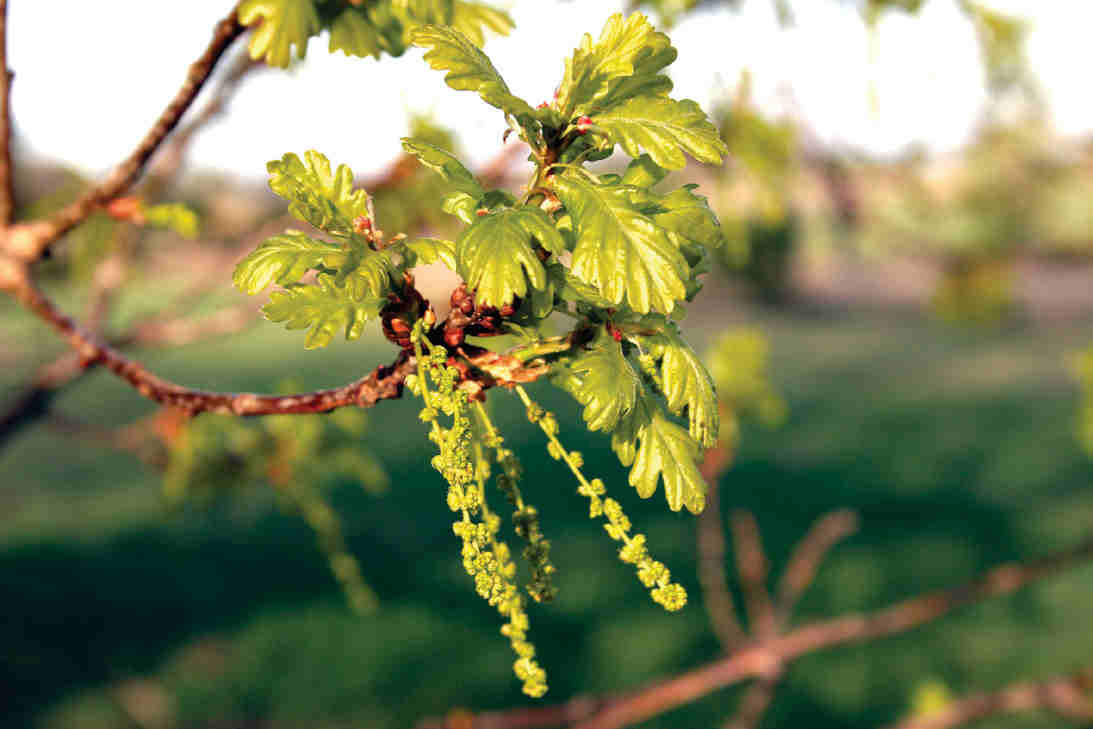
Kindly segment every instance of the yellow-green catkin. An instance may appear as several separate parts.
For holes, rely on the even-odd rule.
[[[463,567],[474,580],[476,591],[507,620],[500,632],[509,639],[517,658],[513,666],[515,675],[523,682],[523,692],[533,697],[541,697],[547,690],[546,675],[535,659],[535,648],[527,639],[529,624],[524,598],[514,582],[516,570],[508,546],[497,538],[501,518],[490,512],[485,501],[483,470],[475,464],[482,462],[480,446],[474,442],[470,416],[470,406],[466,393],[456,387],[459,372],[446,364],[447,354],[443,347],[431,345],[424,337],[420,323],[414,327],[412,337],[418,364],[418,375],[406,381],[409,388],[424,399],[425,407],[421,413],[421,420],[431,423],[430,439],[438,446],[439,453],[431,463],[449,483],[447,498],[448,507],[461,516],[453,525],[453,532],[462,539]],[[440,414],[452,417],[451,426],[445,429],[437,422]],[[429,347],[429,355],[424,355],[422,346]]]
[[[556,596],[557,589],[551,576],[557,571],[550,558],[551,543],[544,536],[541,530],[538,510],[524,500],[519,484],[524,470],[512,449],[504,448],[504,440],[492,422],[486,409],[481,403],[476,403],[476,412],[486,435],[485,444],[493,450],[496,462],[501,472],[495,476],[495,484],[514,508],[512,518],[515,532],[526,542],[522,554],[530,569],[531,577],[525,589],[536,602],[548,602]],[[489,464],[483,459],[483,481],[490,476]]]
[[[612,539],[622,543],[619,555],[623,562],[635,565],[638,578],[650,591],[652,599],[669,611],[678,611],[686,604],[687,596],[685,589],[677,583],[672,583],[670,572],[664,564],[653,559],[648,553],[645,534],[630,535],[631,523],[618,502],[611,498],[604,498],[606,487],[601,479],[588,480],[582,473],[583,459],[579,452],[566,450],[557,437],[559,430],[556,417],[531,400],[523,388],[518,386],[517,392],[524,404],[530,421],[537,424],[548,438],[548,451],[553,458],[564,461],[579,482],[578,493],[589,499],[590,507],[590,518],[606,518],[605,530]]]

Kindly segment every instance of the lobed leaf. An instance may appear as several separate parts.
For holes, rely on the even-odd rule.
[[[296,154],[290,153],[267,164],[267,169],[271,176],[269,184],[274,193],[289,201],[289,211],[293,216],[333,235],[349,237],[354,235],[353,221],[357,216],[368,216],[368,195],[363,189],[353,189],[353,174],[349,167],[342,163],[332,174],[329,160],[323,155],[313,150],[308,150],[303,161]]]
[[[558,253],[564,250],[564,241],[548,216],[539,208],[524,206],[517,208],[503,208],[476,219],[473,224],[466,228],[455,243],[456,269],[469,288],[476,291],[476,299],[485,305],[498,307],[512,302],[515,296],[524,297],[532,289],[543,289],[546,284],[546,271],[531,245],[536,242],[549,252]]]
[[[282,322],[289,330],[308,329],[304,346],[309,349],[326,346],[340,330],[348,341],[359,338],[367,321],[377,316],[387,301],[383,299],[371,298],[357,301],[350,297],[344,288],[338,286],[333,277],[327,274],[319,274],[316,285],[294,284],[281,291],[275,291],[262,310],[267,319],[274,322]]]
[[[472,173],[451,153],[426,141],[407,137],[402,139],[402,146],[404,151],[415,158],[423,165],[440,175],[449,185],[453,191],[467,194],[476,201],[484,195],[484,191]]]
[[[512,94],[508,87],[487,56],[468,38],[457,30],[435,25],[424,25],[411,32],[411,44],[429,49],[423,57],[433,69],[447,71],[445,82],[454,89],[475,91],[489,104],[515,116],[533,116],[533,110],[527,102]]]
[[[628,480],[642,498],[647,498],[655,492],[658,480],[662,480],[666,499],[671,510],[678,511],[684,506],[692,513],[698,514],[705,508],[705,495],[707,486],[698,469],[696,462],[699,455],[699,446],[683,428],[667,419],[658,408],[652,407],[651,417],[639,433],[640,444]]]
[[[313,0],[245,0],[238,6],[237,17],[243,26],[258,25],[252,30],[248,47],[251,58],[255,60],[263,59],[270,66],[286,67],[293,58],[293,47],[297,56],[302,59],[305,55],[309,38],[320,32],[320,22]]]
[[[621,145],[628,154],[637,158],[643,148],[658,166],[668,169],[681,169],[686,166],[685,152],[701,162],[719,163],[727,151],[716,129],[696,102],[689,100],[679,101],[664,97],[641,96],[629,99],[591,117],[592,121],[612,141]]]
[[[652,347],[654,357],[660,359],[660,368],[664,392],[669,410],[679,415],[686,409],[691,437],[704,447],[711,447],[716,444],[720,425],[720,414],[713,381],[703,362],[686,341],[674,332],[667,330],[655,337],[646,338]]]
[[[584,406],[583,416],[589,430],[611,431],[615,429],[621,419],[634,408],[642,384],[637,374],[624,355],[620,344],[602,329],[600,333],[588,349],[571,360],[563,372],[556,380],[557,384],[565,389]]]
[[[377,29],[362,12],[352,7],[347,7],[334,20],[330,28],[329,53],[341,51],[348,56],[379,58],[384,47],[384,43]]]
[[[583,178],[563,174],[554,176],[554,189],[572,217],[576,240],[571,269],[573,275],[596,288],[613,306],[625,301],[634,310],[643,314],[653,310],[668,314],[686,294],[685,280],[690,276],[687,262],[668,237],[667,233],[642,211],[644,204],[638,197],[639,189],[620,185],[598,185]]]
[[[442,239],[424,237],[404,242],[397,246],[393,246],[385,250],[394,250],[406,255],[408,267],[441,262],[453,271],[456,269],[455,246],[454,242]]]
[[[253,295],[272,284],[284,285],[296,282],[311,269],[320,267],[327,256],[342,253],[340,246],[324,241],[314,239],[299,231],[288,230],[266,240],[237,264],[232,276],[233,284],[244,293]]]
[[[468,0],[454,0],[450,26],[464,35],[476,45],[483,46],[485,39],[485,31],[490,31],[499,35],[507,35],[515,25],[509,14],[485,4]]]
[[[563,117],[568,119],[612,105],[637,94],[665,94],[672,89],[671,80],[658,73],[674,61],[677,55],[667,36],[656,31],[643,14],[635,13],[625,18],[620,13],[610,16],[598,40],[593,42],[591,35],[585,34],[571,59],[567,59],[564,77],[560,87],[556,104]]]

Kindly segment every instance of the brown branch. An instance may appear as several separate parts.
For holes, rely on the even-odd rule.
[[[751,633],[757,640],[767,640],[776,634],[775,610],[767,587],[769,563],[764,551],[755,517],[750,511],[736,510],[730,517],[737,570],[740,580]]]
[[[847,510],[839,510],[825,515],[814,523],[804,538],[797,544],[781,577],[778,590],[777,605],[780,623],[786,621],[802,595],[814,580],[818,567],[831,548],[857,531],[858,519],[854,512]]]
[[[51,325],[67,340],[85,367],[96,365],[104,366],[132,386],[143,396],[166,406],[177,408],[191,415],[208,412],[246,416],[255,415],[324,412],[346,406],[370,407],[380,400],[400,397],[404,379],[416,366],[412,356],[403,353],[391,367],[380,367],[364,378],[339,388],[287,396],[265,396],[246,393],[223,393],[199,391],[173,383],[156,376],[140,363],[127,357],[82,328],[79,324],[58,309],[40,290],[23,267],[13,281],[2,274],[12,274],[12,270],[0,270],[0,283],[29,310]]]
[[[779,665],[771,668],[768,674],[760,677],[749,687],[740,701],[735,715],[727,722],[723,724],[722,729],[753,729],[758,726],[773,701],[777,690],[785,674],[784,666]]]
[[[1052,576],[1093,559],[1093,540],[1073,549],[1027,563],[1012,563],[997,567],[961,586],[909,599],[872,613],[851,615],[811,624],[769,641],[749,645],[727,657],[640,690],[610,705],[594,716],[575,725],[574,729],[615,729],[642,721],[745,679],[769,674],[777,665],[789,663],[799,657],[836,646],[864,641],[905,632],[937,619],[959,608],[1013,592],[1029,584]]]
[[[226,49],[245,29],[238,21],[234,8],[231,13],[216,25],[212,40],[200,57],[190,66],[184,83],[145,136],[129,156],[119,164],[99,183],[87,191],[82,196],[47,219],[13,226],[9,230],[6,242],[7,253],[20,260],[30,262],[38,260],[54,241],[84,220],[102,205],[124,192],[134,183],[147,161],[177,124],[196,97]]]
[[[14,209],[13,179],[14,173],[11,151],[11,134],[10,91],[12,76],[7,63],[7,0],[0,0],[0,227],[7,227],[12,221]]]
[[[725,561],[726,547],[721,517],[719,480],[730,460],[727,447],[719,445],[706,451],[699,470],[707,484],[706,507],[698,517],[697,529],[698,575],[703,593],[703,600],[711,626],[724,651],[729,654],[741,643],[744,635],[736,616],[736,609],[725,577]]]
[[[542,729],[560,726],[579,721],[591,716],[617,698],[617,696],[592,697],[586,696],[578,696],[564,703],[550,706],[536,706],[504,711],[470,714],[462,710],[456,710],[443,717],[424,719],[416,725],[416,729]]]
[[[893,725],[888,729],[950,729],[998,715],[1034,711],[1047,711],[1066,719],[1081,722],[1093,722],[1093,699],[1087,693],[1093,683],[1088,674],[1061,677],[1042,682],[1016,684],[995,692],[973,694],[956,700],[938,711],[921,716],[913,716]]]

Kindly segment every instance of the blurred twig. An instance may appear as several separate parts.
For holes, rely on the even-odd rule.
[[[919,716],[911,716],[887,729],[950,729],[998,715],[1035,711],[1047,711],[1069,720],[1082,723],[1093,722],[1093,700],[1088,693],[1093,686],[1093,674],[1087,671],[1071,676],[1060,677],[1037,683],[1018,683],[995,692],[973,694],[955,700],[940,710]]]
[[[538,707],[532,715],[525,709],[484,713],[455,724],[426,723],[421,726],[469,729],[526,729],[572,724],[574,729],[614,729],[635,724],[747,679],[774,675],[798,658],[842,645],[863,642],[906,632],[941,618],[958,609],[993,598],[1011,594],[1024,587],[1093,561],[1093,539],[1075,548],[1023,563],[1009,563],[993,568],[970,581],[949,589],[916,596],[870,613],[846,615],[808,624],[767,641],[748,643],[727,656],[677,676],[613,698],[596,699],[587,697],[551,707]],[[479,724],[479,717],[489,720]]]
[[[148,160],[175,127],[185,112],[191,105],[226,50],[245,29],[240,23],[235,8],[215,26],[212,40],[200,57],[190,67],[183,84],[151,128],[130,155],[120,163],[102,180],[74,201],[47,219],[9,227],[5,231],[5,250],[12,258],[27,263],[37,261],[54,241],[84,220],[103,205],[124,192],[134,183]],[[4,165],[6,174],[11,175],[11,167],[9,159]]]
[[[14,209],[13,174],[11,147],[10,88],[13,75],[8,68],[6,43],[7,33],[7,0],[0,0],[0,226],[7,226],[11,223]]]

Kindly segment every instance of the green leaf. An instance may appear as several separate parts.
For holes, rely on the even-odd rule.
[[[656,164],[666,169],[682,169],[686,164],[685,152],[701,162],[718,163],[727,151],[716,129],[696,102],[689,100],[677,101],[669,98],[643,96],[630,99],[592,116],[592,121],[612,141],[620,144],[627,153],[636,158],[644,148]]]
[[[411,23],[422,24],[436,24],[442,26],[447,26],[451,24],[453,15],[453,0],[391,0],[395,11]]]
[[[636,13],[624,18],[620,13],[610,17],[596,42],[586,33],[571,59],[567,59],[565,72],[556,103],[564,118],[568,119],[600,109],[637,94],[666,94],[671,88],[671,80],[658,73],[675,60],[677,54],[666,35],[657,32],[642,14]]]
[[[309,38],[320,32],[320,21],[312,0],[245,0],[238,6],[237,17],[243,26],[259,25],[252,32],[248,47],[251,58],[255,60],[263,59],[270,66],[286,67],[293,58],[293,46],[299,58],[304,58]]]
[[[300,231],[288,230],[281,234],[270,237],[236,265],[232,279],[235,286],[244,293],[253,295],[272,284],[286,285],[298,281],[308,270],[319,267],[328,255],[344,253],[340,246],[311,238]]]
[[[445,196],[442,203],[442,210],[447,213],[452,215],[469,225],[473,223],[475,219],[476,210],[478,209],[478,198],[463,192],[456,191]]]
[[[289,201],[289,212],[295,217],[336,236],[347,237],[354,236],[353,221],[357,216],[368,216],[368,195],[363,189],[353,190],[353,174],[349,167],[342,163],[332,175],[329,159],[312,149],[305,153],[305,162],[293,153],[285,154],[282,159],[269,162],[266,167],[271,176],[269,185],[273,192]]]
[[[654,163],[648,154],[643,154],[631,161],[621,179],[621,183],[643,188],[649,188],[657,184],[668,174],[666,170]]]
[[[667,330],[658,336],[645,338],[651,345],[653,356],[660,359],[660,368],[664,392],[669,410],[681,415],[685,407],[689,421],[689,432],[692,438],[704,447],[711,447],[716,444],[720,425],[720,414],[713,381],[703,362],[686,341],[674,332]]]
[[[513,95],[489,59],[471,40],[456,30],[434,25],[424,25],[411,32],[411,43],[429,49],[423,57],[433,69],[447,71],[445,82],[454,89],[475,91],[489,104],[517,117],[533,115],[533,110],[527,102]]]
[[[361,12],[354,8],[348,7],[336,17],[330,28],[329,52],[334,53],[338,51],[344,52],[346,56],[366,57],[371,56],[379,59],[383,46],[383,42],[378,31]]]
[[[485,31],[491,31],[499,35],[507,35],[515,25],[509,14],[485,4],[468,0],[454,0],[451,27],[464,35],[476,45],[483,46],[485,39]]]
[[[319,274],[316,285],[294,284],[281,291],[275,291],[263,309],[266,318],[274,322],[283,322],[288,330],[309,329],[305,341],[305,347],[311,349],[326,346],[339,331],[343,332],[347,340],[354,340],[360,337],[365,323],[378,315],[385,303],[385,299],[369,299],[354,301],[343,288],[339,287],[331,275]]]
[[[374,251],[361,245],[337,251],[324,257],[324,265],[337,269],[336,283],[343,288],[348,296],[357,301],[375,298],[384,299],[392,289],[392,281],[398,273],[390,250]]]
[[[651,416],[646,424],[640,429],[637,453],[628,480],[642,498],[648,498],[655,492],[658,480],[663,480],[665,496],[671,510],[678,511],[684,506],[692,513],[698,514],[705,508],[705,495],[707,486],[697,467],[696,461],[699,455],[699,446],[683,428],[667,419],[657,407],[651,406]]]
[[[402,138],[402,146],[405,152],[414,157],[423,165],[440,175],[454,191],[467,194],[476,201],[484,195],[484,191],[472,173],[455,156],[443,149],[420,139],[408,138]]]
[[[583,178],[564,174],[554,176],[554,189],[572,217],[577,240],[573,253],[571,271],[574,276],[596,287],[604,298],[614,306],[625,300],[633,310],[644,314],[652,310],[670,314],[677,300],[684,299],[689,271],[686,260],[669,239],[667,233],[638,208],[640,189],[631,187],[597,185]]]
[[[653,214],[654,221],[668,232],[678,246],[682,247],[684,241],[688,241],[714,251],[720,249],[724,240],[720,224],[708,205],[706,198],[693,192],[695,185],[686,185],[659,199],[658,203],[664,211]]]
[[[540,209],[528,206],[516,208],[505,208],[477,218],[474,223],[463,231],[456,243],[456,269],[469,288],[476,291],[476,299],[485,305],[498,307],[512,302],[514,297],[526,295],[529,289],[542,289],[546,284],[546,271],[531,245],[536,242],[549,252],[560,253],[564,248],[564,242],[550,218]]]
[[[454,271],[456,267],[455,252],[455,242],[434,238],[424,237],[400,243],[397,247],[393,246],[384,250],[394,250],[407,256],[407,267],[441,262]]]
[[[614,431],[621,418],[633,409],[642,386],[639,377],[623,354],[621,345],[603,329],[587,350],[579,353],[556,380],[557,384],[567,391],[584,406],[583,416],[589,430]]]
[[[141,207],[141,212],[146,223],[155,227],[171,230],[186,238],[195,238],[199,232],[200,226],[198,214],[182,203],[166,203]]]

